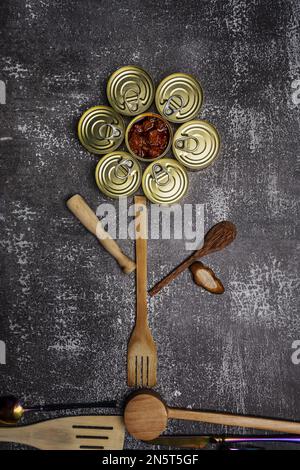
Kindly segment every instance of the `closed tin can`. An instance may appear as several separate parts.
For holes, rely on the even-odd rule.
[[[196,78],[191,75],[183,73],[175,73],[168,76],[161,81],[157,89],[155,98],[156,106],[160,114],[170,121],[179,124],[193,119],[198,113],[201,107],[203,100],[203,92],[200,84]]]
[[[125,130],[125,125],[122,117],[113,109],[107,106],[95,106],[85,111],[81,117],[78,124],[78,136],[81,143],[86,149],[92,153],[99,154],[104,154],[112,151],[119,147],[124,138]]]
[[[173,132],[169,122],[160,115],[154,113],[148,112],[137,116],[131,120],[125,131],[125,143],[130,153],[135,157],[140,160],[148,163],[152,161],[157,160],[165,156],[171,148],[173,136]],[[147,157],[142,157],[133,151],[130,145],[130,141],[129,137],[131,129],[135,124],[141,122],[146,118],[150,119],[153,118],[161,120],[166,126],[168,130],[169,137],[168,138],[168,142],[164,150],[158,156],[153,158]]]
[[[207,167],[214,161],[218,154],[220,146],[220,138],[218,133],[214,126],[207,121],[199,120],[192,120],[180,126],[175,133],[172,146],[174,155],[179,162],[191,170],[198,170]]]
[[[125,66],[115,71],[110,77],[107,84],[107,94],[108,100],[112,107],[118,112],[127,116],[134,116],[142,113],[150,107],[154,98],[154,84],[149,74],[141,68],[136,66]]]
[[[187,191],[189,182],[187,173],[184,167],[175,160],[166,157],[165,159],[153,162],[146,169],[143,175],[142,182],[143,191],[146,196],[151,202],[164,205],[170,205],[177,202],[183,198]]]
[[[95,175],[97,185],[101,192],[110,197],[114,198],[118,198],[134,194],[140,186],[142,177],[142,171],[139,163],[133,156],[126,152],[121,151],[117,151],[108,154],[102,157],[96,166]]]

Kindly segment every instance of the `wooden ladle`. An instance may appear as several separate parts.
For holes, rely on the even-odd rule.
[[[232,243],[236,236],[237,231],[235,225],[228,221],[222,221],[213,226],[206,234],[202,248],[196,251],[163,279],[159,282],[149,291],[149,295],[153,296],[172,281],[195,261],[200,258],[214,252],[222,250],[231,243]]]
[[[128,401],[125,407],[124,416],[125,427],[130,434],[137,439],[147,441],[157,438],[160,434],[166,430],[168,419],[178,419],[233,426],[256,429],[268,430],[278,432],[300,434],[300,423],[296,422],[230,414],[211,412],[207,412],[170,408],[162,401],[159,395],[153,392],[145,391],[141,391],[131,396]]]

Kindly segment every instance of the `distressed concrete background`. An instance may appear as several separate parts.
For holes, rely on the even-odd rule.
[[[79,191],[95,208],[107,199],[97,190],[93,175],[98,158],[85,151],[77,141],[75,126],[80,114],[89,106],[107,102],[104,87],[110,73],[124,64],[138,64],[148,70],[156,84],[166,75],[176,71],[191,72],[199,78],[204,88],[205,102],[199,116],[212,122],[222,135],[222,152],[217,162],[205,171],[190,174],[190,190],[184,202],[205,204],[205,228],[223,219],[233,220],[238,228],[238,239],[229,249],[206,259],[227,287],[224,296],[214,296],[192,285],[188,271],[150,302],[150,320],[159,353],[158,389],[169,405],[242,413],[300,420],[300,366],[292,363],[292,343],[300,338],[297,243],[299,239],[300,99],[295,80],[300,80],[299,1],[278,0],[142,1],[7,0],[0,5],[1,36],[0,77],[7,85],[7,104],[0,106],[1,262],[0,337],[7,345],[7,365],[1,365],[1,394],[13,393],[29,403],[97,400],[111,398],[122,400],[129,391],[126,385],[126,349],[135,314],[134,277],[123,276],[118,267],[64,206],[66,198]],[[149,287],[187,256],[183,240],[163,241],[149,241]],[[174,422],[169,431],[188,433],[225,432],[216,426]],[[129,253],[134,254],[133,242],[126,240],[120,244]],[[126,437],[126,447],[143,448],[141,444]]]

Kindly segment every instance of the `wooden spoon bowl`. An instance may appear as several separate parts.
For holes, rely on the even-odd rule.
[[[124,421],[128,432],[136,439],[147,441],[157,438],[167,428],[168,414],[167,408],[166,406],[158,395],[151,391],[139,392],[130,397],[125,407],[124,414]]]

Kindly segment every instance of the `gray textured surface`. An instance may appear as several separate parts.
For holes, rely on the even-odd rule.
[[[205,91],[205,101],[200,116],[213,122],[221,133],[223,146],[219,160],[204,172],[191,174],[190,190],[185,202],[205,204],[205,229],[225,218],[237,223],[239,235],[234,245],[222,253],[210,257],[209,262],[227,287],[224,296],[213,296],[192,285],[187,272],[150,302],[150,318],[159,353],[159,391],[170,405],[263,415],[300,420],[300,367],[291,362],[292,342],[300,338],[298,266],[296,252],[299,212],[300,106],[292,102],[292,81],[300,78],[299,2],[274,0],[246,1],[91,1],[10,0],[0,3],[1,34],[0,77],[7,84],[7,105],[0,105],[1,277],[1,297],[0,338],[7,343],[7,365],[1,365],[1,393],[13,393],[31,402],[123,398],[128,392],[126,385],[126,346],[134,320],[134,278],[122,275],[117,266],[67,211],[64,200],[78,191],[95,207],[105,199],[96,188],[93,175],[97,157],[87,153],[77,142],[75,126],[79,116],[90,105],[106,103],[105,85],[108,75],[119,66],[130,63],[139,64],[149,71],[156,82],[172,71],[192,72],[199,78]],[[183,240],[149,242],[149,287],[186,256]],[[173,423],[171,430],[181,432],[210,432],[219,428],[205,425]],[[133,242],[123,240],[122,247],[133,255]],[[142,448],[141,444],[126,439],[126,446]]]

